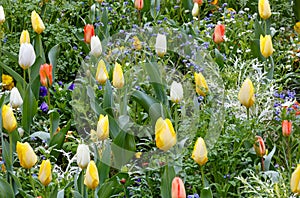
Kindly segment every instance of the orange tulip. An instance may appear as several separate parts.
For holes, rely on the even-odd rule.
[[[213,37],[213,41],[217,44],[222,43],[220,42],[224,42],[225,30],[225,25],[219,24],[217,25],[216,26],[214,30]]]
[[[282,122],[282,132],[283,136],[287,137],[290,136],[290,135],[292,131],[292,121],[284,120]]]
[[[200,7],[202,5],[203,1],[201,0],[193,0],[193,3],[197,3]]]
[[[40,81],[42,85],[46,87],[50,87],[52,84],[52,65],[50,64],[43,64],[45,65],[41,65],[40,70]]]
[[[172,192],[172,198],[186,198],[186,193],[183,181],[178,177],[175,177],[172,182],[172,189],[171,194]]]
[[[91,39],[91,37],[95,35],[94,30],[94,26],[90,24],[87,24],[84,28],[84,42],[89,43],[90,43]]]
[[[256,153],[258,156],[262,157],[266,154],[266,150],[263,138],[262,138],[259,136],[255,136],[256,140],[255,139],[255,144],[253,145]]]
[[[138,10],[142,10],[144,5],[144,4],[143,0],[135,0],[135,8]]]

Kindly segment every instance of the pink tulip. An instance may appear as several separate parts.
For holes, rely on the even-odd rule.
[[[186,194],[184,184],[182,180],[178,177],[175,177],[172,182],[172,198],[186,198]]]
[[[217,24],[214,30],[213,37],[213,41],[217,44],[222,43],[220,42],[224,42],[225,30],[225,25],[219,24],[218,26]]]

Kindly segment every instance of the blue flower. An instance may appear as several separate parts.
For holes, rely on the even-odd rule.
[[[47,112],[49,108],[46,102],[44,102],[40,105],[40,109],[45,113]]]
[[[40,88],[40,95],[41,97],[45,97],[46,96],[48,92],[46,87],[42,86]]]
[[[68,90],[73,91],[75,87],[75,84],[73,82],[68,88]]]
[[[62,83],[64,82],[60,81],[57,83],[61,86],[64,84]]]

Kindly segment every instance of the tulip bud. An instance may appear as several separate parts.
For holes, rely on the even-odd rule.
[[[2,110],[2,114],[3,128],[7,130],[9,132],[13,132],[17,127],[17,122],[12,110],[11,107],[7,106],[8,105],[3,105]]]
[[[89,189],[93,189],[93,190],[98,186],[99,182],[99,177],[97,168],[94,161],[92,161],[94,160],[90,161],[87,168],[85,177],[84,182],[84,183]]]
[[[217,25],[216,25],[214,30],[213,37],[213,41],[217,44],[222,43],[220,42],[224,42],[225,32],[225,25],[219,24]]]
[[[96,79],[100,84],[104,84],[108,78],[108,73],[106,67],[105,62],[101,59],[98,64],[96,75]]]
[[[173,82],[171,85],[170,96],[171,101],[175,103],[179,103],[183,98],[183,89],[181,83],[178,83],[174,81]]]
[[[259,14],[261,18],[265,20],[269,18],[271,16],[271,12],[270,5],[268,0],[259,0]]]
[[[35,61],[36,57],[34,49],[32,45],[27,43],[23,43],[25,44],[21,44],[20,50],[19,53],[19,64],[23,69],[27,69],[33,65]]]
[[[292,131],[292,121],[284,120],[282,122],[282,132],[283,136],[287,137],[290,136],[290,135]]]
[[[179,177],[175,177],[172,181],[172,188],[171,192],[172,194],[172,198],[186,198],[186,193],[183,181]]]
[[[264,140],[259,136],[255,136],[256,139],[254,144],[253,146],[256,153],[259,157],[263,157],[266,153],[266,149],[265,147]]]
[[[300,22],[298,22],[294,25],[294,29],[300,36]]]
[[[156,50],[157,55],[162,58],[165,54],[167,51],[167,40],[165,35],[159,34],[158,33],[156,40],[155,48]]]
[[[300,191],[300,164],[298,164],[296,169],[295,170],[292,174],[290,183],[291,189],[291,191],[294,193],[298,193],[299,195]]]
[[[202,5],[203,1],[201,0],[193,0],[194,3],[197,3],[200,7]]]
[[[205,95],[206,97],[206,93],[209,91],[207,83],[203,75],[201,74],[203,73],[196,73],[195,71],[194,75],[196,87],[196,92],[200,95],[204,97]]]
[[[91,49],[90,54],[96,57],[99,57],[101,55],[102,51],[102,47],[101,42],[98,36],[92,36],[91,39]]]
[[[30,44],[30,39],[29,32],[27,30],[23,30],[20,37],[20,45],[26,43]]]
[[[260,38],[260,46],[261,54],[266,58],[267,58],[272,55],[273,52],[272,39],[270,35],[266,35],[265,37],[261,35]]]
[[[45,29],[44,23],[43,22],[39,15],[35,12],[37,11],[32,11],[31,17],[31,21],[33,29],[37,34],[41,34]]]
[[[10,96],[10,103],[13,108],[17,108],[21,106],[23,103],[22,97],[21,96],[17,88],[15,87],[13,88],[12,88]]]
[[[84,28],[84,42],[89,43],[91,42],[91,37],[95,35],[94,30],[94,26],[89,24],[87,24]]]
[[[29,169],[35,165],[37,161],[37,157],[31,146],[30,146],[28,142],[22,143],[21,143],[18,141],[17,143],[16,150],[20,163],[20,165],[24,168]]]
[[[170,120],[169,119],[165,119],[165,120],[161,117],[156,121],[155,128],[155,134],[156,146],[160,149],[164,151],[166,151],[168,150],[175,145],[177,141],[176,134],[174,130],[173,126]]]
[[[199,8],[199,4],[198,3],[194,3],[194,5],[192,11],[192,15],[193,17],[197,17],[199,15],[200,9]]]
[[[77,154],[76,152],[77,158],[77,162],[78,166],[82,169],[85,169],[88,165],[88,164],[90,161],[90,153],[89,148],[88,146],[84,144],[80,144],[77,148]]]
[[[135,50],[141,50],[142,49],[142,45],[141,42],[137,36],[135,36],[133,37],[134,43],[133,41],[133,46]]]
[[[43,160],[40,166],[38,177],[39,181],[45,186],[46,186],[51,182],[52,178],[51,168],[51,164],[49,160]]]
[[[135,0],[135,8],[138,10],[142,10],[144,5],[144,4],[143,0]]]
[[[43,64],[42,66],[41,64],[40,71],[40,81],[42,85],[46,87],[50,87],[52,84],[53,79],[52,78],[52,65],[50,64]]]
[[[121,65],[116,62],[115,65],[113,72],[113,86],[120,89],[121,88],[124,86],[124,79],[123,72],[121,66]]]
[[[241,104],[245,106],[247,108],[249,108],[254,104],[255,100],[254,88],[252,82],[248,77],[243,83],[238,95],[238,98]]]
[[[108,138],[109,136],[109,124],[108,115],[104,116],[101,114],[99,118],[99,120],[97,124],[97,136],[100,140],[104,140]]]
[[[4,10],[2,6],[0,6],[0,25],[5,22],[5,15]]]
[[[194,146],[194,148],[192,154],[192,159],[201,166],[206,164],[206,163],[208,160],[207,154],[207,150],[205,142],[203,138],[201,137],[199,137],[196,142]]]

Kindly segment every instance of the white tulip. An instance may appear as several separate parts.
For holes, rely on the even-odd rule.
[[[22,97],[21,96],[17,88],[15,87],[13,88],[12,88],[10,96],[10,103],[12,107],[12,108],[16,108],[20,107],[23,103]]]
[[[174,81],[173,82],[171,85],[170,93],[170,97],[171,101],[175,103],[179,103],[183,98],[183,88],[181,83],[176,83],[178,82]]]
[[[5,15],[4,10],[2,6],[0,6],[0,24],[4,23],[5,21]]]
[[[197,17],[199,14],[199,10],[200,12],[198,3],[194,3],[194,5],[192,11],[192,16]]]
[[[88,146],[84,144],[80,144],[77,149],[77,154],[76,152],[77,158],[77,162],[78,166],[82,169],[85,169],[88,165],[88,164],[90,161],[90,153],[89,148]]]
[[[32,45],[28,43],[25,43],[21,44],[19,55],[19,64],[23,69],[27,69],[33,65],[35,61],[36,57],[34,49]]]
[[[165,35],[159,34],[158,33],[156,40],[155,49],[158,56],[163,57],[167,51],[167,40]]]
[[[91,49],[90,54],[95,56],[96,57],[100,56],[102,52],[102,47],[101,42],[98,36],[92,36],[91,39]]]

